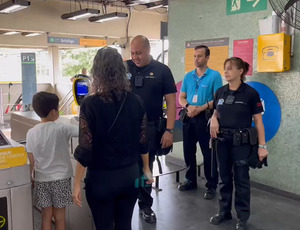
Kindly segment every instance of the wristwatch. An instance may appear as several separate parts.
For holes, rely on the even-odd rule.
[[[259,148],[262,148],[267,149],[267,145],[258,145]]]
[[[165,131],[170,133],[173,134],[173,129],[170,129],[166,128]]]
[[[187,107],[191,104],[187,103],[185,106],[185,108],[189,108]]]

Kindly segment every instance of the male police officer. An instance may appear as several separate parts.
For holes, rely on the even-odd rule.
[[[150,44],[148,39],[144,36],[138,35],[131,41],[131,54],[132,60],[128,60],[127,63],[132,89],[132,91],[141,97],[144,101],[148,119],[148,131],[149,153],[149,162],[151,170],[152,170],[157,151],[161,143],[161,148],[167,148],[173,144],[173,131],[176,114],[176,88],[173,76],[169,68],[165,65],[152,59],[150,55]],[[151,196],[151,187],[139,187],[139,203],[140,212],[145,221],[151,223],[156,222],[156,216],[151,207],[154,199]],[[165,97],[167,108],[167,122],[165,131],[162,136],[158,136],[157,127],[158,122],[163,114],[162,109],[163,97]]]
[[[186,173],[186,181],[179,186],[179,191],[184,191],[196,189],[197,185],[196,168],[196,143],[199,142],[203,157],[204,163],[204,171],[207,182],[206,185],[207,190],[204,195],[204,199],[214,199],[218,181],[218,176],[216,164],[211,167],[211,154],[209,148],[209,142],[210,136],[207,127],[207,122],[204,110],[212,107],[212,102],[215,91],[222,86],[222,81],[220,73],[209,68],[208,68],[207,64],[210,54],[209,47],[202,45],[195,47],[194,56],[194,62],[196,69],[186,74],[182,84],[179,100],[180,105],[187,108],[189,119],[183,123],[183,140],[184,158],[188,169]]]

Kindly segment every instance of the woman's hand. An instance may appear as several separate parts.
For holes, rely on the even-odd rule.
[[[75,184],[73,190],[73,195],[72,193],[73,201],[74,203],[79,206],[82,207],[81,191],[81,187],[80,184]]]
[[[212,116],[210,123],[210,133],[211,137],[216,138],[217,138],[217,134],[219,133],[219,123],[217,118],[215,117],[217,116]]]
[[[154,182],[152,173],[149,167],[147,167],[145,168],[144,166],[143,171],[144,175],[148,180],[147,179],[146,184],[152,184]]]
[[[262,161],[264,161],[262,160],[268,156],[268,152],[267,149],[263,148],[258,147],[260,148],[258,148],[258,152],[259,160]]]

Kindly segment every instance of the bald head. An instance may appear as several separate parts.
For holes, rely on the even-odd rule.
[[[134,37],[131,43],[131,53],[132,61],[139,67],[143,67],[149,64],[151,60],[150,51],[150,45],[149,41],[146,37],[142,35],[137,35],[139,36]]]
[[[131,44],[136,43],[138,43],[142,45],[146,48],[150,48],[150,44],[149,41],[145,36],[141,35],[136,35],[138,36],[134,37],[131,43]]]

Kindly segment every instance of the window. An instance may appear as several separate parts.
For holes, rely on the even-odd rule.
[[[21,53],[35,53],[36,59],[36,77],[37,83],[50,83],[49,68],[49,59],[47,50],[39,49],[20,49],[4,48],[0,48],[0,81],[3,82],[9,81],[10,82],[22,82],[22,72],[21,57]]]
[[[36,57],[36,77],[37,83],[50,83],[49,68],[49,58],[47,50],[39,49],[22,49],[4,48],[0,48],[0,82],[22,82],[22,72],[21,57],[21,53],[35,53]]]
[[[73,77],[78,74],[80,74],[83,68],[87,68],[88,74],[91,69],[93,64],[93,60],[97,52],[100,48],[98,47],[96,48],[89,48],[67,49],[63,49],[59,50],[59,63],[60,73],[62,78],[69,78]],[[121,48],[115,46],[111,46],[117,49],[120,54],[121,52]]]
[[[162,57],[162,40],[150,40],[151,54],[153,58],[154,59],[158,61],[163,62]],[[164,64],[168,65],[168,49],[169,45],[168,40],[164,40]]]

